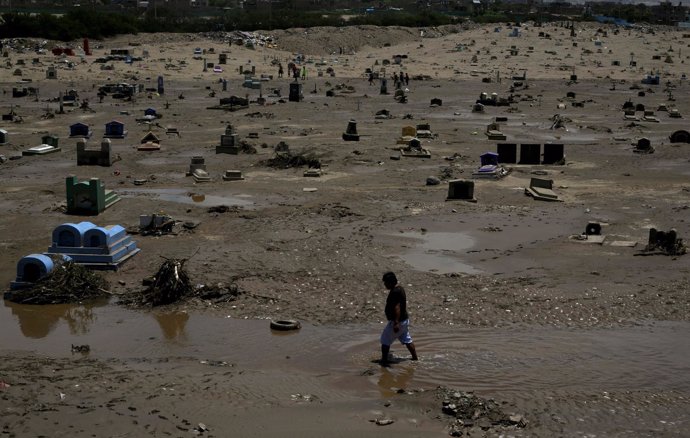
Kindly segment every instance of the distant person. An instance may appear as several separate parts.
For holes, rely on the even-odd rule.
[[[394,73],[393,77],[394,83],[394,84],[398,84],[397,83],[399,79],[397,73]]]
[[[302,75],[302,80],[306,80],[307,78],[307,69],[305,64],[303,67],[302,65],[302,70],[301,77]]]
[[[278,77],[281,78],[283,77],[284,70],[283,69],[282,63],[280,63],[278,69]]]
[[[369,72],[369,77],[368,79],[370,87],[372,84],[373,86],[374,76],[373,72],[372,71],[370,74]]]
[[[409,74],[407,73],[405,73],[405,85],[408,86],[409,84],[409,79],[410,81]]]
[[[414,344],[408,330],[409,326],[409,317],[406,304],[406,294],[404,288],[398,284],[397,276],[392,272],[386,272],[382,279],[385,286],[389,291],[386,301],[385,310],[385,314],[388,321],[380,337],[381,347],[381,365],[386,366],[390,364],[389,354],[392,343],[397,339],[409,350],[412,360],[418,360],[418,358]]]

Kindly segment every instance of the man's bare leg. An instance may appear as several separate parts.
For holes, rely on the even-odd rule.
[[[382,343],[381,348],[381,364],[386,366],[389,362],[389,356],[390,346],[384,345]]]
[[[412,358],[410,358],[414,361],[417,361],[418,359],[417,352],[416,354],[416,349],[414,343],[408,343],[410,344],[405,344],[407,348],[411,354]]]

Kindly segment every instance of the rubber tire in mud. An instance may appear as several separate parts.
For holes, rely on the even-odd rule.
[[[273,330],[283,331],[296,330],[300,329],[301,325],[298,321],[294,320],[272,320],[270,323],[270,328]]]

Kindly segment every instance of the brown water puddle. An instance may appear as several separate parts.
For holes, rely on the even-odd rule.
[[[582,330],[537,327],[492,329],[449,327],[445,329],[413,327],[412,331],[421,357],[419,362],[406,361],[407,351],[400,345],[394,345],[392,351],[403,359],[392,368],[381,373],[372,360],[378,358],[380,325],[324,327],[305,325],[297,332],[271,332],[268,320],[246,320],[182,312],[133,311],[109,304],[81,305],[27,306],[5,302],[0,308],[0,344],[2,349],[27,351],[56,356],[71,356],[71,345],[90,345],[90,356],[99,358],[190,357],[225,361],[252,368],[290,367],[342,377],[343,385],[352,387],[351,377],[370,369],[374,370],[364,391],[379,391],[384,396],[396,388],[448,386],[469,390],[509,392],[547,389],[594,390],[604,387],[608,389],[671,390],[690,392],[690,345],[687,341],[690,322],[666,322],[610,329]]]

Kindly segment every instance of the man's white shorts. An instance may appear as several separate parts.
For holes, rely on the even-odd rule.
[[[404,320],[399,323],[399,328],[398,332],[394,332],[393,328],[394,322],[389,320],[383,331],[380,338],[381,345],[390,346],[397,339],[403,344],[408,344],[413,342],[413,341],[408,331],[409,324],[409,320]]]

